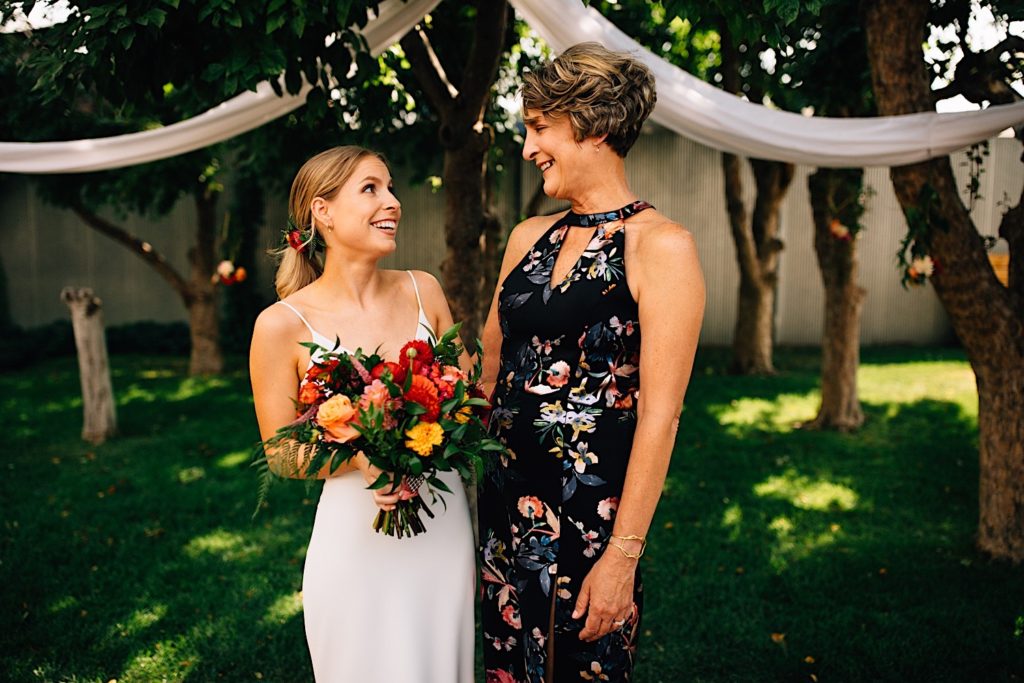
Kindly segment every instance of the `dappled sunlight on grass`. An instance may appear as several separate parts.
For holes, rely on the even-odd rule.
[[[195,537],[185,545],[184,551],[189,557],[197,558],[203,555],[215,555],[224,561],[237,561],[247,559],[259,554],[262,550],[255,544],[247,544],[245,538],[240,534],[219,529],[202,536]]]
[[[858,495],[850,488],[841,484],[820,480],[815,480],[803,475],[798,475],[794,469],[788,469],[781,475],[771,477],[753,487],[753,492],[760,497],[770,497],[786,500],[796,507],[806,510],[837,510],[849,511],[857,507]]]
[[[142,370],[135,373],[138,378],[145,379],[168,379],[176,376],[180,373],[170,369],[151,369],[149,370]]]
[[[194,637],[186,635],[179,636],[158,641],[150,648],[135,655],[128,664],[121,675],[115,678],[120,682],[167,680],[165,671],[179,671],[182,678],[199,662],[198,654],[193,646],[197,641]]]
[[[214,462],[215,466],[226,469],[230,469],[235,468],[249,461],[252,453],[248,450],[235,450],[218,457]]]
[[[815,532],[809,529],[799,529],[797,524],[785,515],[776,517],[769,522],[768,529],[775,537],[775,541],[770,551],[769,563],[776,572],[780,572],[788,568],[791,564],[807,557],[816,551],[835,544],[840,530],[839,525],[831,524],[828,530]]]
[[[115,390],[116,401],[118,405],[125,405],[135,402],[152,403],[159,399],[163,401],[164,397],[154,389],[144,388],[135,384]]]
[[[67,595],[55,601],[50,605],[48,606],[47,611],[52,614],[78,606],[79,600],[75,596]]]
[[[724,511],[722,517],[721,526],[729,530],[729,541],[735,541],[740,538],[743,519],[743,513],[741,507],[736,503],[731,503]]]
[[[977,399],[975,377],[969,365],[955,361],[926,361],[882,364],[862,364],[858,373],[858,389],[860,397],[864,402],[881,403],[908,403],[925,399],[947,401],[961,405],[968,414],[977,415]]]
[[[163,604],[155,604],[144,608],[137,609],[125,620],[114,625],[111,630],[110,637],[117,636],[122,638],[133,637],[160,621],[167,613],[167,606]]]
[[[302,612],[302,595],[300,591],[280,596],[269,606],[262,620],[263,623],[268,624],[280,625],[285,623]]]
[[[165,395],[165,400],[176,401],[182,401],[197,397],[213,390],[222,390],[231,387],[232,383],[226,377],[213,376],[209,377],[188,377],[182,380],[177,389]]]
[[[741,437],[751,430],[768,431],[779,433],[787,433],[792,431],[797,423],[814,418],[820,395],[815,391],[798,394],[788,393],[779,395],[772,400],[750,397],[738,398],[731,401],[727,405],[715,404],[709,406],[709,410],[716,418],[719,424],[732,435]]]

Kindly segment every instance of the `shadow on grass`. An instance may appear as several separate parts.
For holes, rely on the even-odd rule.
[[[717,402],[706,399],[729,396],[728,378],[696,380],[700,401],[690,397],[668,481],[651,533],[651,559],[646,563],[647,606],[637,679],[644,681],[807,681],[811,679],[847,681],[931,681],[1018,680],[1024,668],[1024,643],[1013,637],[1013,620],[1024,611],[1024,586],[1020,570],[987,562],[973,548],[977,503],[976,419],[956,403],[924,399],[908,403],[868,403],[866,427],[856,435],[796,430],[790,420],[792,397],[802,388],[800,378],[788,378],[780,391],[744,391],[741,398]]]

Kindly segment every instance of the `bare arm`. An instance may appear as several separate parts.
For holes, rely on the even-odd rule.
[[[295,409],[292,400],[297,398],[301,377],[299,373],[300,361],[303,369],[308,361],[308,354],[299,342],[303,340],[305,329],[292,313],[280,306],[272,306],[261,313],[255,324],[250,350],[250,375],[257,418],[262,441],[273,437],[277,430],[295,419]],[[311,444],[289,441],[266,451],[269,468],[275,475],[288,478],[308,478],[307,469],[314,450]],[[361,455],[343,464],[332,475],[328,464],[314,478],[323,479],[359,468],[358,459],[367,460]]]
[[[612,533],[619,537],[646,537],[661,493],[674,446],[683,400],[690,376],[705,305],[705,288],[692,235],[677,225],[665,223],[648,227],[639,238],[633,260],[628,266],[637,276],[635,281],[641,333],[640,374],[642,382],[636,427],[625,482]],[[580,616],[589,608],[589,614],[580,639],[593,640],[613,630],[615,623],[630,616],[636,559],[626,556],[641,551],[641,540],[611,540],[585,581],[575,613]]]

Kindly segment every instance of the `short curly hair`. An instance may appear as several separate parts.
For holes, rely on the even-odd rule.
[[[607,135],[606,142],[623,159],[637,139],[641,128],[656,103],[655,77],[646,65],[626,53],[614,52],[595,42],[584,42],[572,46],[552,61],[534,71],[524,74],[521,91],[524,110],[534,110],[555,118],[568,114],[577,143],[590,136]]]

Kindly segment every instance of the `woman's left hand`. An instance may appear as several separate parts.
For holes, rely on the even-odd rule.
[[[581,641],[594,641],[622,627],[625,622],[633,617],[634,602],[633,593],[637,560],[626,557],[615,549],[609,547],[585,577],[572,615],[574,619],[580,619],[586,613],[586,622],[579,635]]]

